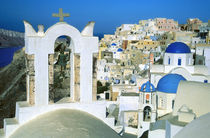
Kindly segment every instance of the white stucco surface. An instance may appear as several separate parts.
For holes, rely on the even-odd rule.
[[[150,131],[149,130],[148,138],[164,138],[165,136],[165,130],[161,129],[156,129],[158,130]]]
[[[194,64],[193,63],[193,58],[192,53],[187,54],[187,53],[182,54],[166,53],[165,52],[164,59],[164,65],[180,66],[185,66]],[[178,59],[182,60],[181,61],[181,65],[178,65]]]
[[[114,122],[113,118],[106,118],[106,102],[104,101],[96,101],[98,102],[86,103],[63,103],[46,105],[38,106],[31,106],[26,103],[28,102],[17,102],[16,105],[16,113],[15,118],[4,120],[5,121],[4,126],[4,131],[7,137],[11,135],[14,131],[22,126],[22,125],[39,116],[49,112],[61,109],[65,109],[76,110],[82,111],[92,115],[101,120],[105,123],[110,127],[114,129]]]
[[[210,101],[209,103],[210,95],[210,84],[208,83],[193,82],[185,81],[180,81],[177,91],[177,93],[174,106],[173,114],[174,116],[177,115],[179,109],[184,105],[185,105],[190,109],[196,114],[196,117],[198,117],[207,113],[210,112]]]
[[[60,110],[53,111],[39,116],[23,125],[12,134],[11,138],[18,138],[16,137],[26,138],[31,137],[29,138],[46,137],[62,137],[83,138],[114,138],[120,138],[120,136],[113,130],[102,121],[87,113],[80,111],[76,110],[62,109],[58,109]]]
[[[119,104],[120,102],[119,108],[119,112],[124,111],[134,110],[138,110],[139,100],[139,96],[120,96],[119,99]]]
[[[64,22],[57,23],[49,28],[44,32],[43,26],[39,26],[39,31],[35,32],[33,28],[29,23],[24,21],[25,29],[25,40],[26,54],[30,55],[34,54],[35,60],[34,58],[35,78],[35,105],[47,105],[49,100],[49,85],[48,80],[49,80],[48,76],[49,72],[48,67],[48,55],[54,53],[54,44],[56,39],[60,36],[69,36],[72,41],[71,49],[72,47],[72,52],[70,60],[71,62],[71,78],[70,85],[71,89],[70,96],[74,98],[74,61],[73,54],[75,53],[80,54],[80,101],[88,103],[92,101],[92,71],[93,57],[93,53],[98,52],[98,37],[91,36],[92,34],[94,23],[87,24],[91,26],[86,26],[84,33],[84,37],[78,30],[72,26]]]
[[[208,113],[204,115],[193,121],[187,125],[174,136],[174,138],[189,138],[187,137],[194,138],[208,138],[210,135],[210,122],[209,124],[210,120],[210,113]]]
[[[172,138],[184,127],[177,125],[175,125],[171,123],[168,121],[166,121],[166,128],[165,133],[166,131],[165,136],[165,138]]]

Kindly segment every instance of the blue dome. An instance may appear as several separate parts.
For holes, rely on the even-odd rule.
[[[153,84],[148,81],[142,85],[140,91],[145,92],[154,92],[155,90],[155,88]]]
[[[177,91],[178,85],[181,80],[186,80],[182,75],[176,74],[168,74],[166,75],[160,79],[157,86],[157,90],[161,92],[170,93],[176,93]]]
[[[118,48],[117,52],[123,52],[123,49],[122,48]]]
[[[165,52],[168,53],[191,53],[191,51],[189,47],[189,45],[188,47],[185,43],[179,42],[176,42],[172,43],[167,47]]]
[[[113,43],[110,45],[115,46],[116,46],[116,43]]]

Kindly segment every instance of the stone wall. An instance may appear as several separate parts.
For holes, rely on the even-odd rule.
[[[93,79],[92,86],[93,86],[92,91],[93,92],[92,95],[92,100],[95,101],[97,100],[97,74],[96,70],[97,60],[98,54],[94,54],[93,57],[93,77],[92,81]]]
[[[54,85],[53,87],[54,81],[54,54],[49,54],[48,57],[48,67],[49,73],[48,71],[49,79],[49,100],[50,102],[54,102],[54,97],[55,99],[54,94],[54,90],[53,92]]]
[[[26,59],[25,57],[26,61],[26,65],[27,77],[26,76],[27,80],[27,97],[29,98],[28,100],[31,105],[34,105],[35,103],[35,97],[34,99],[35,95],[35,77],[34,62],[34,55],[29,55],[27,54],[25,55]]]
[[[54,64],[54,54],[49,54],[48,58],[48,62],[49,74],[49,85],[53,84],[54,82],[54,68],[53,70],[54,66],[53,68]]]
[[[80,55],[78,54],[74,54],[74,97],[75,101],[80,101]]]

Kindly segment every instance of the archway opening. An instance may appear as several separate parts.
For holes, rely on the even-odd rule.
[[[150,106],[146,106],[143,111],[144,115],[143,116],[143,121],[144,121],[148,122],[151,121],[151,107]]]
[[[70,97],[70,79],[71,81],[70,74],[71,70],[70,63],[70,57],[72,50],[72,42],[70,37],[69,36],[61,35],[63,36],[59,36],[55,41],[54,46],[54,54],[50,54],[48,58],[49,62],[49,101],[54,103],[64,98]]]

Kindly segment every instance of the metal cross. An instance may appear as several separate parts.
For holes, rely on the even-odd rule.
[[[61,8],[59,8],[59,13],[57,14],[53,13],[52,16],[55,17],[59,17],[60,19],[59,18],[60,22],[63,22],[64,18],[64,17],[68,17],[71,16],[67,13],[63,13],[63,9]]]

